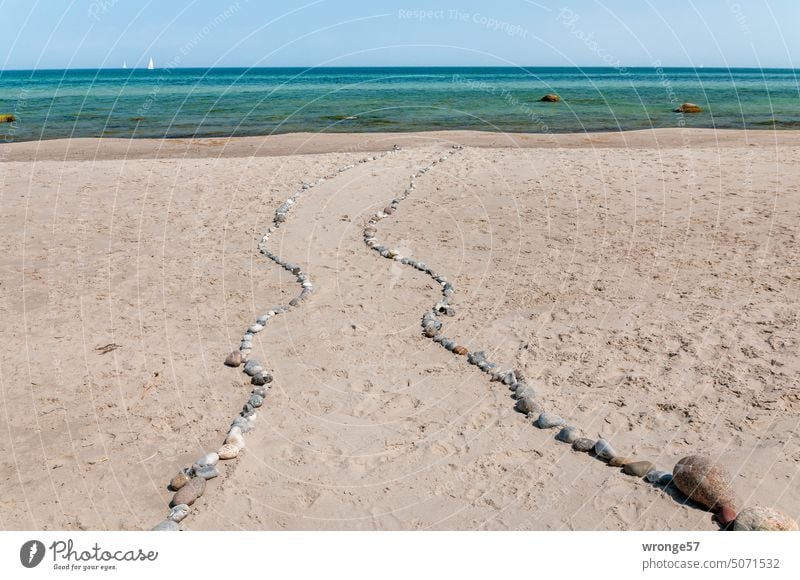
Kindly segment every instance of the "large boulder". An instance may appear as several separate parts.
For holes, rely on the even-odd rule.
[[[736,531],[798,531],[798,525],[796,521],[787,515],[774,509],[761,507],[749,507],[742,510],[738,515],[734,523],[733,529]]]
[[[723,525],[728,525],[736,519],[737,500],[731,484],[731,479],[725,468],[706,457],[692,455],[681,459],[675,466],[673,472],[673,484],[690,499],[716,513],[719,521]]]

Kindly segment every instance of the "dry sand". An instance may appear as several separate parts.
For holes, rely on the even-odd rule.
[[[729,468],[742,503],[770,505],[800,517],[799,282],[800,134],[662,130],[642,133],[547,136],[446,133],[387,135],[295,135],[230,140],[167,141],[68,140],[0,146],[0,244],[1,387],[0,444],[0,529],[148,529],[165,516],[171,495],[165,486],[175,472],[205,451],[215,451],[250,389],[244,375],[221,364],[255,316],[297,294],[295,280],[256,253],[257,242],[277,206],[301,183],[399,142],[405,149],[351,170],[308,192],[270,243],[272,250],[308,269],[317,289],[311,299],[258,334],[253,354],[273,370],[275,381],[241,458],[224,464],[184,525],[188,529],[716,529],[708,513],[558,443],[515,411],[505,388],[419,334],[419,318],[440,296],[427,276],[377,256],[360,241],[364,221],[404,188],[409,174],[458,141],[467,148],[420,179],[414,194],[380,228],[380,237],[448,276],[455,284],[457,317],[444,319],[446,332],[504,365],[522,368],[544,404],[592,436],[605,435],[621,451],[669,470],[680,457],[700,451],[717,457]]]

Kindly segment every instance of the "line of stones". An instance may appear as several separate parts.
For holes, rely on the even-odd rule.
[[[257,416],[256,409],[262,406],[273,377],[258,360],[249,357],[254,335],[264,330],[269,320],[292,309],[308,298],[314,290],[309,275],[297,265],[283,259],[268,249],[269,238],[285,222],[290,211],[303,193],[353,168],[357,165],[350,164],[336,170],[312,183],[305,182],[277,208],[270,226],[262,237],[258,245],[259,252],[295,276],[302,290],[285,306],[277,306],[259,316],[243,335],[239,347],[226,357],[224,364],[231,367],[238,367],[244,363],[243,371],[250,379],[254,387],[242,409],[233,419],[223,443],[217,452],[211,452],[197,459],[192,466],[183,468],[170,482],[169,487],[174,493],[167,518],[154,527],[152,531],[177,531],[181,529],[180,523],[191,513],[191,506],[205,491],[206,481],[220,475],[217,465],[219,461],[235,459],[245,447],[244,434],[254,429]],[[359,160],[359,164],[377,160],[400,148],[396,144],[392,150]]]
[[[537,393],[526,383],[522,372],[515,369],[502,370],[497,364],[489,361],[484,351],[469,351],[466,347],[443,335],[440,316],[455,316],[455,311],[450,303],[455,293],[452,283],[422,262],[401,254],[399,250],[385,246],[376,239],[377,223],[395,213],[401,201],[405,200],[415,188],[415,180],[463,149],[461,145],[454,145],[451,150],[411,176],[409,185],[400,196],[393,199],[387,207],[370,217],[363,231],[364,243],[385,258],[395,260],[425,273],[441,286],[442,298],[429,310],[424,313],[421,320],[422,334],[456,355],[466,356],[469,363],[476,366],[490,377],[490,381],[498,381],[509,387],[515,400],[515,409],[524,414],[540,429],[560,428],[554,439],[572,446],[573,451],[590,453],[614,467],[621,467],[624,474],[643,479],[656,486],[663,487],[673,483],[687,496],[716,513],[717,521],[725,527],[737,520],[735,496],[730,486],[730,477],[724,469],[707,458],[693,455],[679,461],[673,472],[658,470],[651,461],[638,461],[619,455],[605,438],[594,440],[581,436],[578,428],[570,425],[557,414],[545,412],[535,398]],[[791,518],[772,509],[755,507],[746,509],[747,523],[736,522],[733,529],[797,529],[797,525]]]

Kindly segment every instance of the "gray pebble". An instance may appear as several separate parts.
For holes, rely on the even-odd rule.
[[[579,433],[578,429],[572,426],[566,426],[561,429],[555,438],[559,441],[570,444],[574,443],[579,437]]]
[[[515,406],[516,410],[527,415],[532,414],[541,413],[542,411],[540,405],[531,397],[522,397],[517,400]]]
[[[572,447],[575,451],[584,452],[588,452],[594,449],[595,441],[590,439],[581,437],[577,439],[573,442]]]
[[[177,523],[181,522],[184,519],[189,515],[191,509],[188,505],[184,504],[180,504],[171,508],[170,512],[167,519]]]
[[[476,351],[468,354],[467,359],[470,364],[477,365],[482,362],[486,361],[486,353],[483,351]]]
[[[208,480],[219,476],[219,472],[217,469],[216,465],[209,465],[203,466],[195,465],[194,470],[195,476]]]
[[[252,376],[251,383],[256,386],[262,386],[268,384],[272,382],[272,376],[268,373],[262,371],[256,375]]]
[[[267,388],[266,388],[262,386],[256,387],[258,388],[253,389],[252,393],[253,395],[257,395],[263,398],[266,396],[267,392]]]
[[[539,417],[536,422],[536,426],[542,429],[547,429],[556,427],[561,426],[565,424],[565,420],[561,417],[555,414],[544,412],[546,413],[541,413]]]
[[[168,519],[161,522],[154,527],[153,527],[151,531],[180,531],[180,526],[178,522]]]
[[[248,403],[254,407],[254,408],[258,408],[262,405],[264,400],[263,397],[254,394],[249,398]]]
[[[244,372],[252,377],[262,372],[263,372],[263,368],[260,363],[260,362],[255,359],[251,359],[247,361],[244,367]]]
[[[654,484],[667,485],[672,481],[673,474],[669,472],[665,471],[654,470],[649,472],[644,478],[647,481]]]
[[[595,444],[594,449],[596,455],[600,458],[606,460],[610,460],[614,458],[617,454],[609,442],[603,439],[599,439]]]
[[[217,464],[219,460],[218,453],[212,452],[207,454],[200,458],[196,461],[196,465],[203,466],[213,466]]]

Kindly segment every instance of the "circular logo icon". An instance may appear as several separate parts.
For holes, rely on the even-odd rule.
[[[27,568],[33,568],[40,564],[44,557],[46,552],[44,544],[37,540],[30,540],[23,544],[20,550],[20,560],[23,566]]]

